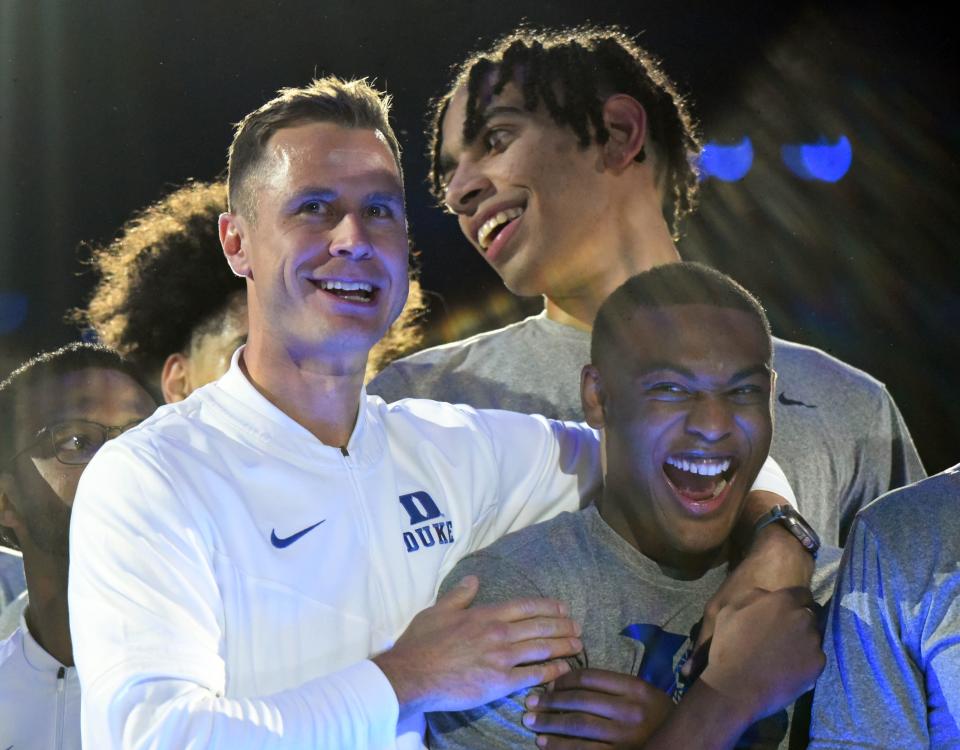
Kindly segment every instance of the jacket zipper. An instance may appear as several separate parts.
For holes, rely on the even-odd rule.
[[[60,666],[57,675],[57,708],[56,741],[55,747],[60,750],[63,744],[63,731],[65,700],[65,667]]]

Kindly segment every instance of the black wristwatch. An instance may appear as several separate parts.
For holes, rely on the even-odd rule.
[[[754,539],[760,531],[771,523],[778,522],[800,542],[815,559],[821,544],[820,538],[810,525],[795,508],[789,505],[779,505],[774,507],[757,521],[754,528]]]

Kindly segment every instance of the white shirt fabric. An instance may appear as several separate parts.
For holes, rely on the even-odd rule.
[[[152,418],[105,446],[84,472],[72,512],[69,596],[74,652],[84,691],[82,724],[84,745],[93,748],[264,748],[422,748],[423,717],[397,727],[398,703],[390,683],[369,657],[390,647],[415,614],[432,603],[440,582],[458,560],[508,532],[575,508],[600,479],[596,434],[585,426],[522,415],[412,399],[390,404],[362,392],[357,422],[345,452],[325,445],[259,394],[238,367],[238,352],[227,375],[180,403],[161,408]],[[763,487],[789,496],[775,463]]]
[[[76,669],[63,666],[40,646],[31,635],[21,614],[20,625],[10,637],[0,643],[0,748],[16,750],[80,750],[80,686]]]

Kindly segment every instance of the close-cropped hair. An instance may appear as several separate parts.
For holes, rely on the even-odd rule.
[[[312,80],[304,87],[280,89],[275,97],[243,118],[235,127],[233,140],[228,152],[228,190],[230,211],[247,215],[252,219],[253,199],[247,187],[248,178],[261,162],[269,140],[278,130],[311,122],[327,122],[348,128],[377,130],[385,137],[401,175],[400,144],[389,122],[391,97],[375,88],[364,79],[345,80],[332,76]]]
[[[593,364],[602,367],[612,358],[622,357],[622,331],[628,330],[624,324],[630,321],[638,309],[645,308],[650,309],[681,305],[708,305],[720,308],[740,310],[752,316],[765,333],[768,341],[768,357],[772,356],[771,329],[767,315],[758,299],[741,285],[728,276],[703,264],[691,262],[678,262],[658,266],[633,276],[612,292],[599,308],[593,327],[591,341],[591,360]]]
[[[73,372],[96,368],[123,372],[150,393],[134,365],[114,350],[102,345],[79,342],[74,342],[56,350],[38,354],[20,365],[0,383],[0,465],[4,465],[16,452],[22,421],[21,415],[30,410],[36,399],[45,397],[36,387],[51,378],[61,378]],[[13,531],[0,525],[0,544],[19,550],[19,544]],[[20,436],[20,442],[31,436]]]
[[[74,311],[72,318],[81,325],[92,328],[101,342],[115,349],[138,366],[147,378],[155,377],[170,354],[187,350],[195,332],[212,323],[224,314],[237,296],[245,294],[245,281],[232,273],[222,254],[217,225],[219,214],[227,210],[225,183],[190,182],[138,213],[124,225],[116,239],[108,245],[94,249],[91,263],[100,279],[86,308]]]
[[[455,70],[454,80],[447,92],[433,103],[429,151],[431,165],[429,178],[434,196],[442,202],[444,189],[441,161],[443,119],[454,93],[466,86],[467,100],[462,140],[471,144],[484,126],[486,106],[490,98],[500,94],[509,82],[519,85],[528,112],[543,106],[557,125],[568,127],[576,134],[581,148],[606,143],[610,135],[603,122],[603,104],[608,97],[617,93],[632,96],[645,108],[647,123],[647,142],[635,160],[643,162],[648,148],[656,152],[656,178],[664,184],[664,212],[676,238],[681,219],[695,207],[698,180],[694,159],[701,149],[698,131],[685,102],[657,61],[618,26],[580,26],[555,31],[522,27],[499,40],[487,50],[475,53]]]

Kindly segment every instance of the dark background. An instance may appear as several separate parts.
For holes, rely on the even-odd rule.
[[[753,169],[738,183],[704,182],[700,212],[686,224],[681,249],[687,258],[706,260],[735,276],[765,300],[778,335],[820,347],[886,382],[906,417],[929,472],[960,461],[960,263],[957,258],[957,149],[960,139],[952,23],[921,6],[748,2],[437,2],[165,1],[0,0],[0,376],[28,355],[77,337],[62,320],[65,310],[84,302],[94,279],[84,270],[82,242],[107,242],[129,215],[189,177],[212,179],[222,171],[233,123],[285,85],[302,85],[316,72],[370,76],[395,96],[395,124],[404,145],[412,233],[422,255],[424,287],[432,291],[431,342],[458,337],[537,311],[540,301],[513,299],[460,236],[453,221],[431,206],[425,188],[423,120],[428,99],[443,89],[450,65],[525,18],[536,24],[620,23],[637,34],[693,100],[707,139],[730,144],[750,136],[754,149]],[[780,159],[781,145],[848,136],[853,148],[853,166],[839,183],[802,181]]]

